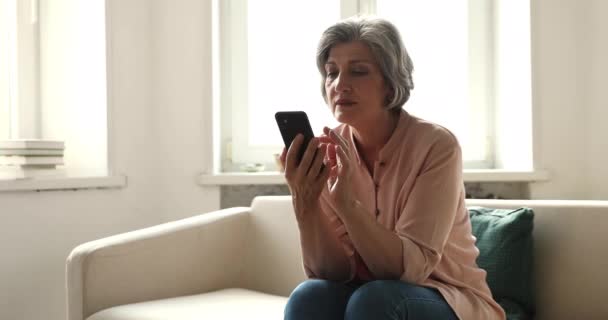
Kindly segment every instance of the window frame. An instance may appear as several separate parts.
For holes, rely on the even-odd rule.
[[[8,45],[4,48],[7,59],[7,63],[6,86],[5,91],[6,99],[4,103],[5,112],[9,114],[7,122],[3,124],[8,127],[8,131],[5,135],[7,139],[40,138],[41,131],[40,112],[40,43],[39,2],[35,0],[24,1],[16,0],[4,0],[2,4],[6,20],[4,26]],[[9,14],[14,11],[14,15]]]
[[[56,141],[64,139],[73,144],[67,145],[64,154],[64,165],[56,167],[56,173],[49,168],[44,168],[45,172],[40,174],[35,167],[11,166],[4,168],[4,177],[0,179],[0,191],[9,190],[34,190],[59,189],[65,186],[74,186],[79,189],[97,184],[101,187],[106,187],[106,182],[120,176],[125,181],[125,176],[117,173],[115,167],[115,144],[116,136],[113,130],[113,102],[112,15],[112,1],[103,0],[93,3],[54,4],[53,0],[2,0],[2,5],[15,4],[22,5],[17,16],[21,19],[21,25],[15,24],[15,35],[22,26],[31,29],[29,41],[34,44],[24,48],[31,50],[25,59],[21,58],[16,44],[14,56],[22,59],[13,65],[17,69],[29,60],[36,59],[36,71],[32,77],[35,86],[20,86],[24,88],[34,88],[37,103],[23,106],[17,99],[10,101],[11,116],[6,123],[11,132],[0,138],[8,140],[24,140],[35,139]],[[83,66],[73,63],[73,56],[66,57],[65,52],[73,53],[84,48],[94,50],[96,61],[103,62],[81,72]],[[94,125],[80,130],[82,122],[91,118],[91,112],[76,112],[85,106],[90,111],[98,112]],[[70,96],[71,92],[81,92],[72,88],[76,83],[83,84],[95,89],[85,94]],[[73,27],[75,23],[91,23],[92,32],[85,33]],[[79,46],[71,45],[79,42],[76,36],[90,39],[100,45],[83,44]],[[92,91],[99,99],[92,103],[81,97],[88,97]],[[47,186],[38,180],[52,180],[57,182],[51,186]],[[83,81],[75,81],[76,77],[84,75],[91,76]],[[70,67],[68,76],[62,78],[66,65]],[[123,182],[117,183],[113,182],[108,185],[124,186]],[[20,183],[26,175],[30,183]],[[90,183],[79,183],[84,179],[92,179]],[[70,94],[56,95],[52,94],[61,91]],[[92,15],[83,19],[83,13]],[[65,30],[75,31],[64,35]],[[98,81],[90,84],[91,79]],[[55,65],[55,69],[48,68]]]
[[[0,70],[10,70],[9,67],[13,64],[9,61],[13,58],[10,52],[10,48],[8,44],[11,42],[11,38],[9,25],[13,24],[13,22],[8,20],[15,15],[8,14],[12,11],[10,4],[14,4],[14,2],[4,1],[0,1]],[[12,72],[8,71],[9,72],[0,72],[0,140],[9,139],[11,127],[10,86],[11,81],[10,76]]]
[[[500,0],[467,0],[469,10],[469,48],[475,48],[469,56],[469,92],[476,90],[477,94],[469,94],[474,109],[471,121],[479,127],[473,132],[483,132],[485,159],[464,161],[463,166],[465,170],[493,170],[501,166],[497,140],[497,107],[496,94],[497,88],[496,69],[498,68],[496,56],[497,37],[496,22],[499,18],[496,9]],[[219,155],[214,158],[220,163],[213,165],[217,172],[238,172],[243,163],[235,161],[242,157],[233,157],[233,148],[242,149],[246,145],[248,154],[253,155],[248,162],[260,162],[259,159],[268,158],[269,154],[280,152],[281,147],[250,147],[242,135],[234,135],[236,128],[243,132],[248,132],[249,109],[247,105],[247,94],[242,94],[235,98],[240,102],[236,105],[230,93],[231,78],[237,78],[241,87],[245,89],[248,75],[241,70],[246,70],[247,55],[243,54],[240,61],[232,61],[231,66],[241,66],[228,71],[225,63],[221,63],[224,55],[214,61],[220,62],[214,79],[220,79],[219,86],[214,92],[220,97],[216,102],[215,114],[219,114],[219,139],[215,139]],[[246,43],[246,38],[235,38],[224,30],[233,31],[225,17],[226,10],[220,7],[228,1],[220,1],[219,8],[214,15],[219,31],[216,35],[219,39],[219,50],[214,51],[218,56],[230,45],[233,49]],[[376,14],[376,0],[341,0],[341,19],[357,14]],[[276,170],[275,163],[266,162],[266,171]],[[242,10],[240,20],[246,26],[246,10]],[[485,84],[483,89],[475,89],[474,86],[479,83]],[[239,69],[239,75],[236,74],[235,69]]]

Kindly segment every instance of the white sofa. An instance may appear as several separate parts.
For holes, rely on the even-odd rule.
[[[256,197],[251,207],[225,209],[83,244],[74,249],[67,260],[68,320],[226,319],[281,319],[286,298],[294,287],[305,278],[302,268],[298,234],[290,200],[288,196]],[[608,319],[608,251],[604,248],[608,240],[608,201],[571,201],[469,200],[467,205],[500,208],[532,207],[535,212],[535,276],[537,299],[537,319]]]

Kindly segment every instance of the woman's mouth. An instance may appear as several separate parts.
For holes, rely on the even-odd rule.
[[[339,99],[335,101],[335,106],[348,107],[350,107],[356,104],[356,102],[352,100],[348,99]]]

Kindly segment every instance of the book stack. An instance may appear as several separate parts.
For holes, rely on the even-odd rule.
[[[64,173],[63,169],[56,167],[64,164],[63,157],[65,147],[63,141],[39,140],[8,140],[6,141],[0,141],[0,178],[5,179],[14,179],[47,176],[62,176]]]

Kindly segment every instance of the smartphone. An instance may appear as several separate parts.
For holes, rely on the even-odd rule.
[[[307,116],[305,112],[301,111],[280,111],[275,114],[275,118],[277,123],[286,148],[287,150],[298,133],[303,134],[304,138],[303,143],[300,148],[298,155],[298,163],[300,162],[308,144],[313,137],[314,139],[314,134]]]

